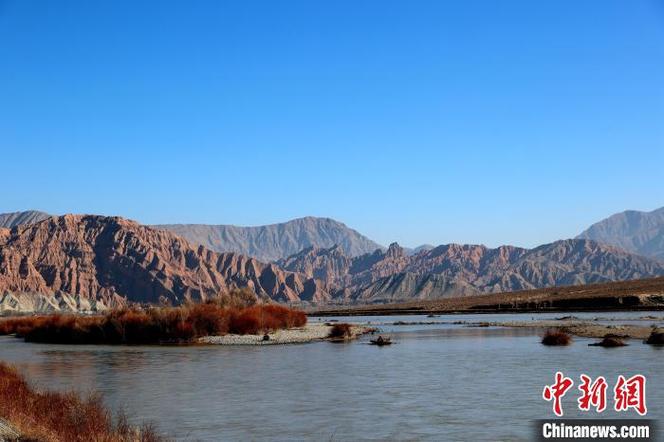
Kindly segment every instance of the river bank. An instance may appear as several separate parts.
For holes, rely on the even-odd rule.
[[[303,327],[280,330],[266,334],[246,334],[242,335],[234,334],[228,334],[220,336],[208,336],[199,338],[198,343],[202,344],[225,345],[270,345],[299,344],[325,340],[329,337],[333,325],[313,323],[315,324],[308,324]],[[371,331],[371,328],[360,325],[351,325],[351,335],[347,340],[352,340]],[[268,336],[269,340],[263,337]]]
[[[664,277],[647,279],[573,286],[563,286],[531,290],[429,300],[418,300],[386,304],[321,306],[307,311],[308,316],[369,316],[427,314],[509,313],[557,312],[606,311],[664,311]]]
[[[617,337],[643,340],[648,338],[653,330],[658,328],[650,325],[616,324],[600,324],[595,322],[574,320],[533,320],[529,321],[484,322],[467,325],[471,327],[483,327],[492,326],[518,328],[553,329],[561,329],[573,335],[582,337],[595,338],[602,338],[608,335],[614,335]]]

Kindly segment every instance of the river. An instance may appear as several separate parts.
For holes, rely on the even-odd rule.
[[[555,371],[561,371],[578,383],[579,373],[606,377],[609,383],[609,409],[613,403],[611,391],[618,375],[644,374],[647,378],[648,418],[659,419],[664,415],[664,372],[661,368],[664,350],[631,340],[628,347],[609,349],[587,346],[595,339],[576,338],[569,347],[546,347],[541,345],[537,330],[525,328],[468,327],[456,321],[503,321],[553,318],[560,315],[513,314],[509,315],[451,315],[429,318],[423,316],[355,317],[346,319],[356,322],[371,322],[393,337],[395,344],[385,347],[368,346],[368,336],[345,345],[325,342],[278,346],[148,346],[142,347],[74,346],[29,344],[12,337],[0,337],[0,360],[15,364],[38,387],[100,391],[112,409],[125,409],[133,423],[153,422],[159,431],[178,439],[199,440],[532,440],[532,420],[553,417],[550,403],[542,399],[543,385],[553,383]],[[573,314],[580,317],[599,317],[610,323],[661,323],[662,312]],[[577,392],[570,392],[563,402],[566,417],[598,417],[595,413],[582,413],[576,409]],[[392,325],[395,321],[437,323],[431,324]],[[600,417],[615,417],[619,414],[607,409]],[[310,321],[345,320],[341,318],[311,318]],[[639,417],[631,411],[619,415],[628,418]],[[650,314],[661,320],[639,321]]]

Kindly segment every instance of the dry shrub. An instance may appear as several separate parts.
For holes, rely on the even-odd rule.
[[[550,346],[565,346],[570,344],[572,340],[571,336],[567,333],[560,329],[555,330],[547,330],[545,334],[542,339],[542,344]]]
[[[216,334],[224,334],[228,333],[229,325],[229,309],[225,309],[213,303],[207,303],[196,305],[189,308],[188,317],[188,321],[191,325],[193,333],[198,336],[204,336]]]
[[[328,335],[329,338],[337,339],[351,337],[352,333],[350,324],[344,323],[339,323],[333,325]]]
[[[35,322],[44,319],[40,316],[30,316],[28,317],[23,317],[9,318],[0,320],[0,335],[4,335],[15,334],[21,327],[30,326],[35,323]]]
[[[257,300],[256,294],[250,288],[237,288],[231,290],[228,292],[221,295],[215,302],[223,306],[240,309],[252,306],[256,304]]]
[[[213,335],[223,335],[228,333],[243,334],[255,334],[306,325],[307,317],[303,312],[276,305],[256,305],[244,308],[224,307],[214,301],[201,304],[192,304],[174,308],[170,307],[152,308],[148,310],[128,309],[114,310],[102,316],[54,315],[5,320],[0,322],[0,332],[13,333],[29,342],[78,344],[137,344],[182,343],[190,342],[199,337]]]
[[[150,425],[140,428],[130,426],[123,414],[115,422],[110,411],[103,405],[101,396],[94,394],[84,398],[73,392],[62,393],[49,391],[41,392],[32,389],[21,375],[13,368],[0,362],[0,416],[14,426],[21,434],[21,440],[58,441],[105,441],[109,442],[150,441],[164,441]]]

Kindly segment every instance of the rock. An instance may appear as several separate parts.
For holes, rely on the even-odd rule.
[[[600,342],[588,344],[590,346],[599,346],[609,348],[626,346],[626,344],[621,337],[614,335],[606,335]]]

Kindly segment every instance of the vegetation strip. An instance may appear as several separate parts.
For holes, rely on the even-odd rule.
[[[191,343],[202,337],[235,334],[239,335],[265,333],[272,331],[305,326],[308,319],[303,312],[276,305],[256,305],[242,308],[232,307],[225,307],[213,302],[206,303],[166,308],[151,308],[146,310],[126,309],[112,311],[102,316],[52,315],[11,318],[0,321],[0,334],[15,334],[29,342],[69,344],[134,344]]]

